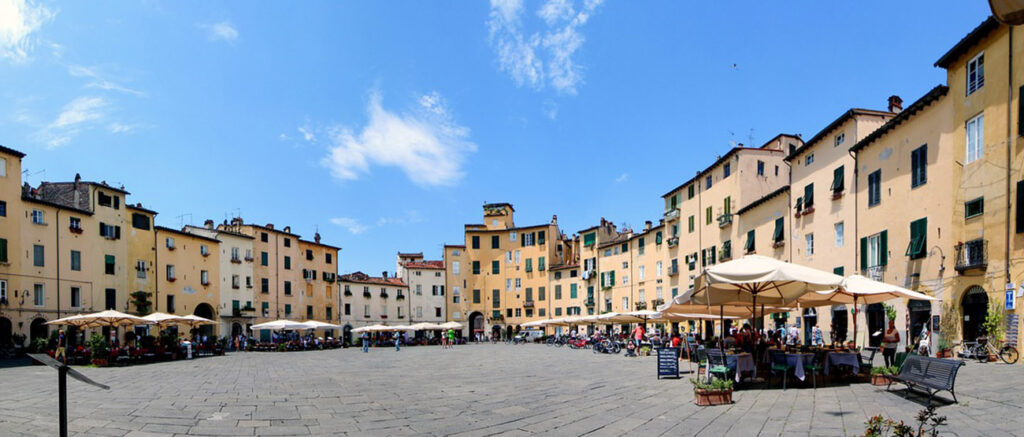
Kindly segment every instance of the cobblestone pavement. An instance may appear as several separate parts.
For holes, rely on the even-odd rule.
[[[654,357],[630,358],[538,345],[465,345],[449,351],[434,347],[407,348],[397,353],[391,348],[374,349],[367,355],[356,349],[286,353],[237,353],[222,357],[119,368],[86,368],[84,374],[113,387],[108,392],[69,380],[69,421],[72,435],[148,436],[153,435],[560,435],[756,435],[858,435],[868,417],[878,413],[911,422],[922,405],[869,384],[830,383],[826,388],[753,388],[736,391],[732,406],[695,407],[689,379],[656,380]],[[1024,366],[971,363],[961,370],[957,384],[960,403],[939,408],[939,413],[949,417],[946,435],[1024,435]],[[57,435],[56,373],[47,367],[0,368],[0,436]]]

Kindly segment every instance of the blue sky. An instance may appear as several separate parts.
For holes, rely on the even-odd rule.
[[[546,223],[554,213],[567,234],[594,224],[602,217],[639,227],[662,214],[661,194],[681,183],[736,143],[759,145],[781,131],[811,136],[849,107],[883,108],[888,95],[901,94],[907,105],[946,77],[932,62],[989,15],[987,1],[745,2],[634,1],[316,2],[33,2],[0,0],[0,144],[26,152],[27,182],[71,180],[76,172],[88,179],[126,185],[134,201],[159,211],[158,224],[175,227],[211,218],[219,221],[240,212],[247,221],[287,226],[308,239],[318,227],[326,242],[342,246],[341,271],[393,271],[395,251],[420,251],[439,259],[443,243],[462,243],[462,224],[480,222],[483,202],[512,202],[520,225]]]

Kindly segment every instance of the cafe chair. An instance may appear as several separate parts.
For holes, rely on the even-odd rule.
[[[726,357],[722,351],[715,349],[707,350],[708,362],[708,368],[707,373],[709,376],[714,375],[721,375],[721,379],[727,380],[729,377],[730,370],[727,364]]]
[[[785,391],[788,373],[795,368],[788,363],[785,352],[781,350],[773,349],[768,350],[771,366],[771,373],[776,376],[780,371],[782,375],[782,387]]]
[[[825,363],[826,355],[825,351],[818,351],[814,352],[814,357],[812,363],[804,367],[805,372],[809,372],[812,374],[812,378],[813,388],[817,389],[816,388],[816,381],[818,374],[823,373]]]

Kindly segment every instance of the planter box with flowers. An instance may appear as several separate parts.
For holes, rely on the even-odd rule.
[[[877,386],[888,385],[892,376],[899,373],[899,368],[896,366],[890,366],[888,367],[873,367],[870,372],[871,376],[871,384]]]
[[[727,405],[732,403],[733,381],[726,379],[713,379],[710,383],[701,381],[691,378],[690,382],[694,385],[695,401],[696,405],[701,406]]]

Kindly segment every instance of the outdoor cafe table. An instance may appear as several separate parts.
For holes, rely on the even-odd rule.
[[[812,362],[814,355],[810,353],[785,353],[787,365],[793,366],[794,370],[794,374],[799,380],[803,381],[805,378],[805,374],[804,367]]]
[[[845,365],[851,366],[855,374],[860,373],[860,367],[859,356],[857,353],[849,352],[829,352],[827,356],[824,372],[827,376],[829,373],[829,369],[834,366]]]
[[[741,373],[749,371],[756,379],[756,367],[751,353],[741,353],[739,354],[726,354],[726,358],[727,366],[734,371],[736,381],[741,382]]]

